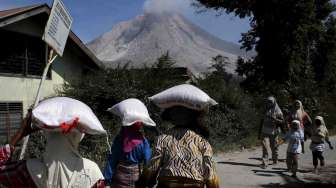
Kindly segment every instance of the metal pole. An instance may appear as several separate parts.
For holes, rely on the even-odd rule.
[[[45,67],[43,73],[42,78],[41,78],[37,93],[35,100],[34,106],[35,108],[38,104],[40,99],[41,91],[42,86],[45,80],[50,66],[55,59],[56,59],[57,55],[57,53],[53,58],[53,49],[51,49],[49,56],[48,62]],[[24,156],[27,146],[29,139],[29,135],[27,135],[24,139],[20,155],[19,159],[21,160],[25,157]]]

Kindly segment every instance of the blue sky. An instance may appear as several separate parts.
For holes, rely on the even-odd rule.
[[[204,13],[197,14],[195,7],[191,7],[190,4],[191,0],[63,0],[63,1],[70,11],[74,20],[72,29],[84,42],[88,42],[105,32],[110,31],[115,24],[121,21],[128,20],[138,15],[143,13],[144,9],[152,11],[169,11],[173,10],[181,13],[194,23],[211,33],[225,40],[237,43],[239,42],[241,32],[246,32],[249,28],[249,23],[247,19],[239,19],[232,15],[228,15],[216,16],[215,12],[208,11]],[[0,10],[41,3],[45,3],[52,4],[52,0],[0,0]]]

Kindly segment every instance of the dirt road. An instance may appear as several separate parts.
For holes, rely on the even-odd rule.
[[[326,160],[326,168],[320,169],[318,174],[313,174],[312,159],[312,155],[309,149],[310,140],[305,143],[305,154],[300,154],[299,167],[299,171],[297,179],[291,177],[289,171],[287,173],[285,161],[287,144],[281,145],[279,149],[279,155],[280,162],[276,165],[269,165],[267,169],[260,168],[261,160],[260,162],[261,152],[261,148],[257,148],[228,154],[220,154],[215,157],[217,164],[217,172],[220,177],[221,187],[226,188],[264,187],[319,187],[317,188],[326,187],[336,187],[336,150],[331,150],[327,149],[324,153]],[[331,140],[334,147],[336,146],[336,137],[333,137]]]

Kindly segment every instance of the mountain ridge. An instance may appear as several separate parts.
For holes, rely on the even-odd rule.
[[[235,61],[238,56],[249,57],[249,54],[240,49],[239,45],[234,43],[225,41],[210,34],[200,27],[194,24],[179,14],[175,13],[165,13],[159,14],[155,13],[145,13],[130,20],[121,22],[115,25],[111,31],[105,33],[88,43],[88,47],[96,54],[99,59],[103,61],[106,67],[114,67],[128,63],[133,67],[139,68],[145,64],[149,65],[154,63],[158,57],[167,52],[176,60],[178,67],[186,67],[195,73],[207,72],[211,64],[211,58],[219,54],[227,57],[231,62],[227,68],[229,72],[234,73],[236,66]]]

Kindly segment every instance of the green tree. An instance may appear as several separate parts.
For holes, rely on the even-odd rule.
[[[167,52],[160,56],[155,63],[154,62],[153,68],[163,69],[172,68],[176,63],[176,61],[169,55],[169,51],[167,51]]]
[[[316,74],[316,78],[317,82],[322,83],[319,85],[329,93],[335,92],[336,87],[335,82],[336,84],[336,20],[332,15],[326,22],[324,28],[323,33],[321,37],[316,45],[315,52],[313,55],[314,61],[314,66]]]
[[[312,116],[316,114],[324,114],[327,118],[327,124],[332,125],[336,123],[336,116],[333,115],[336,108],[336,104],[333,99],[336,86],[336,52],[335,48],[336,44],[336,22],[332,14],[335,10],[335,6],[332,0],[254,0],[250,1],[242,0],[195,0],[194,5],[199,8],[210,9],[223,13],[232,13],[241,18],[249,18],[251,29],[242,35],[241,42],[243,48],[247,50],[255,50],[257,53],[256,58],[247,60],[239,58],[237,62],[238,65],[237,72],[244,80],[240,84],[256,97],[264,97],[267,95],[273,95],[280,99],[280,104],[286,107],[290,106],[293,99],[300,99],[304,104],[306,109]]]
[[[220,55],[218,55],[212,58],[212,64],[209,69],[212,71],[212,75],[214,76],[218,76],[220,81],[221,79],[223,80],[227,83],[231,80],[232,76],[232,74],[228,73],[226,69],[227,67],[230,63],[228,58],[224,56]]]
[[[246,146],[249,144],[254,144],[256,140],[247,140],[254,137],[258,120],[260,114],[259,110],[255,108],[255,102],[250,95],[243,90],[239,85],[239,78],[227,72],[228,58],[219,55],[211,59],[214,62],[210,68],[212,71],[198,78],[196,84],[199,87],[207,93],[219,103],[219,104],[210,111],[206,122],[210,130],[211,134],[210,140],[211,142],[217,150],[221,150],[231,146]]]
[[[244,68],[240,68],[240,74],[245,74],[247,83],[262,83],[260,84],[270,83],[285,84],[294,80],[305,72],[305,69],[310,69],[311,63],[307,64],[313,51],[314,43],[319,39],[324,27],[324,22],[335,9],[334,6],[330,0],[255,0],[251,1],[239,0],[222,0],[218,1],[212,0],[195,0],[198,7],[208,8],[229,13],[233,13],[242,18],[249,17],[251,29],[247,32],[242,34],[241,44],[247,50],[256,50],[257,54],[255,59],[244,64]]]

